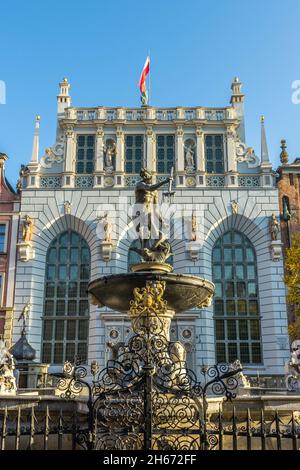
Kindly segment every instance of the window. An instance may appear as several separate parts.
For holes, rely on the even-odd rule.
[[[0,252],[5,252],[6,248],[6,224],[0,224]]]
[[[231,231],[223,235],[215,244],[212,255],[213,280],[216,286],[214,301],[215,332],[216,342],[216,357],[218,363],[227,362],[233,363],[237,358],[244,364],[257,364],[262,363],[259,310],[259,295],[258,291],[256,255],[253,247],[249,240],[242,233]]]
[[[89,308],[87,290],[90,272],[90,250],[84,239],[76,232],[69,230],[56,237],[50,245],[47,254],[46,266],[43,329],[42,359],[44,363],[61,364],[67,360],[73,361],[77,357],[83,361],[87,360],[87,347]]]
[[[166,174],[170,174],[171,169],[174,165],[174,158],[175,152],[174,141],[175,143],[174,135],[157,135],[157,173]]]
[[[125,141],[125,169],[126,173],[139,174],[142,168],[143,162],[143,135],[127,135]]]
[[[205,144],[206,166],[206,173],[224,173],[224,157],[223,136],[221,135],[205,135]]]
[[[77,135],[77,158],[76,169],[77,173],[82,174],[88,174],[93,173],[94,169],[94,165],[95,143],[95,139],[94,135]]]

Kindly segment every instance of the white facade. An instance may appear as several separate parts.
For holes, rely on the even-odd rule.
[[[270,222],[272,214],[279,215],[278,195],[270,162],[266,161],[267,152],[263,151],[264,161],[260,161],[244,142],[243,113],[243,98],[240,82],[236,78],[232,87],[231,106],[219,109],[197,108],[158,109],[150,107],[138,109],[118,108],[102,108],[84,109],[71,107],[68,82],[61,82],[61,91],[58,97],[58,131],[55,145],[46,151],[42,159],[38,160],[36,134],[33,156],[24,179],[21,204],[21,218],[27,213],[33,221],[32,251],[27,260],[17,262],[15,309],[15,320],[26,303],[30,302],[32,306],[27,338],[37,351],[37,358],[42,359],[41,355],[44,315],[44,294],[47,252],[52,241],[68,228],[80,234],[89,245],[91,257],[91,280],[104,275],[127,272],[128,249],[131,243],[126,237],[126,224],[130,221],[125,212],[125,206],[134,203],[134,183],[139,175],[126,172],[127,155],[125,142],[128,135],[143,135],[142,164],[154,173],[154,179],[158,180],[168,172],[158,172],[157,138],[161,135],[174,135],[174,156],[176,191],[174,202],[180,211],[183,207],[191,215],[194,210],[197,214],[197,239],[192,241],[188,231],[183,239],[170,239],[174,255],[174,270],[178,273],[189,273],[212,280],[212,250],[217,240],[231,229],[246,236],[252,244],[256,254],[262,357],[261,363],[245,364],[246,373],[281,375],[289,353],[285,289],[283,282],[283,264],[280,254],[280,239],[271,241]],[[190,365],[198,371],[203,364],[213,364],[216,360],[214,309],[214,305],[204,310],[186,312],[177,316],[171,334],[184,342],[189,352]],[[111,354],[111,346],[124,340],[129,333],[126,315],[91,306],[88,339],[88,362],[96,358],[103,366]],[[93,135],[95,140],[93,171],[78,174],[77,135]],[[206,135],[221,135],[224,159],[223,172],[208,172]],[[106,258],[99,230],[99,218],[106,211],[113,222],[112,247]],[[108,171],[104,147],[108,140],[115,141],[114,168]],[[187,166],[187,141],[192,141],[194,168]],[[15,321],[14,342],[18,336],[18,327]],[[263,129],[263,147],[267,143]],[[123,232],[116,228],[123,224]]]

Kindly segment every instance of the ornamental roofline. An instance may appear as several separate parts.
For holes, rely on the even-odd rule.
[[[298,157],[291,163],[284,163],[279,166],[278,170],[279,170],[282,172],[290,172],[293,170],[298,173],[300,172],[300,157]]]
[[[162,123],[169,123],[174,122],[183,123],[195,121],[205,123],[206,121],[221,122],[226,123],[226,121],[239,123],[241,119],[234,106],[218,107],[156,107],[150,106],[138,108],[136,107],[107,107],[103,106],[93,107],[69,107],[65,108],[63,113],[60,113],[58,117],[60,122],[92,121],[107,122],[135,122],[142,121]]]
[[[221,106],[214,107],[202,106],[174,106],[170,107],[160,106],[152,106],[152,105],[141,107],[135,106],[137,107],[115,106],[105,106],[100,105],[98,106],[93,106],[89,107],[81,106],[72,106],[65,108],[66,111],[70,109],[75,109],[82,110],[89,109],[93,110],[98,109],[111,109],[115,110],[120,109],[133,110],[137,110],[141,111],[149,109],[155,109],[160,110],[160,109],[164,110],[164,109],[168,110],[185,109],[183,110],[194,109],[198,109],[221,110],[231,109],[235,108],[231,105],[221,107]]]

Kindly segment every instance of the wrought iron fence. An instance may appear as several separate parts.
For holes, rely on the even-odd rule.
[[[64,376],[58,380],[57,389],[61,397],[31,399],[33,403],[28,407],[28,401],[20,396],[6,402],[11,404],[0,411],[0,433],[2,449],[54,449],[121,450],[198,451],[202,450],[245,449],[284,449],[295,450],[300,447],[300,417],[294,412],[290,416],[251,411],[244,412],[237,410],[231,402],[236,396],[236,389],[243,378],[241,365],[238,360],[233,364],[221,364],[210,367],[202,367],[201,376],[197,377],[193,371],[187,369],[185,349],[181,343],[168,341],[172,313],[163,297],[165,286],[164,280],[147,281],[145,287],[134,288],[129,313],[133,332],[126,343],[120,343],[115,359],[109,361],[104,369],[100,370],[97,362],[93,361],[89,368],[79,363],[65,362],[64,367]],[[211,406],[212,398],[221,404],[218,410]]]
[[[36,404],[28,408],[23,405],[16,406],[12,409],[7,407],[0,409],[0,450],[45,450],[54,449],[61,450],[76,449],[76,437],[79,430],[84,425],[84,421],[80,423],[78,415],[75,411],[65,413],[62,408],[52,409],[47,405]]]
[[[288,415],[275,412],[266,414],[262,411],[241,411],[233,407],[231,411],[223,412],[221,406],[218,411],[209,416],[206,423],[197,418],[197,408],[194,414],[189,417],[182,410],[181,417],[181,428],[174,421],[174,413],[163,406],[169,399],[164,400],[160,397],[160,412],[157,416],[159,420],[154,421],[151,433],[152,449],[167,450],[191,450],[195,451],[205,449],[214,451],[225,450],[300,450],[300,423],[297,413],[293,412]],[[92,448],[93,441],[97,445],[93,448],[109,449],[111,444],[115,445],[116,436],[126,451],[125,445],[129,448],[143,447],[144,433],[143,423],[133,423],[137,416],[137,404],[132,396],[132,402],[135,413],[132,417],[133,424],[131,431],[121,437],[122,413],[124,409],[121,404],[116,398],[115,409],[119,409],[119,430],[115,436],[110,431],[110,439],[102,440],[105,435],[105,421],[111,417],[108,408],[102,417],[103,422],[98,424],[96,419],[91,428],[88,419],[88,414],[79,414],[75,402],[72,409],[52,409],[51,406],[40,403],[26,409],[21,405],[12,410],[6,407],[0,410],[0,450],[46,450],[50,449],[69,450],[76,450]],[[101,414],[99,406],[97,415],[99,420]],[[143,410],[143,404],[140,399],[140,410]],[[98,426],[103,427],[100,435]],[[173,405],[178,406],[175,399]],[[123,425],[126,419],[123,415]],[[187,426],[187,421],[193,426]]]

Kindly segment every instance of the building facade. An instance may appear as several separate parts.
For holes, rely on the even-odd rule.
[[[17,242],[19,222],[20,204],[20,198],[8,182],[5,176],[5,163],[8,158],[6,154],[0,152],[0,336],[9,347],[11,343],[13,323],[14,295],[16,271],[17,247]]]
[[[281,153],[280,155],[281,165],[278,169],[278,181],[279,203],[281,218],[281,234],[283,245],[283,254],[285,259],[286,248],[287,249],[291,246],[293,237],[299,233],[300,221],[300,159],[296,158],[292,163],[289,163],[289,157],[286,146],[286,140],[281,140]],[[294,308],[291,304],[288,308],[288,313],[289,323],[292,323],[295,319],[295,312]]]
[[[260,159],[245,141],[244,100],[239,79],[233,80],[230,106],[220,108],[157,108],[149,106],[140,108],[76,108],[71,105],[70,85],[65,78],[61,83],[58,97],[57,132],[55,144],[39,159],[38,145],[39,119],[36,124],[32,157],[22,178],[21,219],[31,223],[27,235],[20,237],[16,284],[15,315],[16,321],[25,304],[30,304],[28,340],[36,350],[39,359],[55,367],[76,356],[88,361],[96,359],[102,366],[131,332],[125,314],[110,311],[89,303],[86,290],[89,279],[128,271],[128,267],[134,260],[129,249],[135,241],[130,228],[130,208],[134,201],[134,187],[143,166],[152,172],[154,181],[162,181],[174,167],[174,189],[176,193],[172,202],[173,211],[170,220],[170,239],[173,253],[172,262],[177,273],[189,273],[212,280],[217,288],[213,305],[202,310],[194,310],[177,315],[172,327],[172,338],[181,340],[187,349],[189,365],[197,371],[204,364],[241,360],[248,374],[283,374],[283,366],[289,355],[286,306],[280,234],[271,230],[272,213],[279,217],[278,192],[268,153],[264,124],[262,119],[262,149]],[[160,198],[169,202],[167,186]],[[18,335],[18,325],[15,321],[15,339]]]

